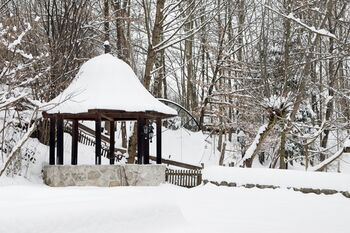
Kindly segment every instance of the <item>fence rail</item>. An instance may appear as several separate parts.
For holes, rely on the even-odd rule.
[[[190,188],[193,187],[200,185],[202,182],[202,175],[201,170],[180,170],[166,169],[166,180],[167,182],[178,186]]]
[[[95,146],[96,143],[94,138],[95,134],[95,131],[84,125],[79,123],[78,126],[78,141],[83,144],[90,146]],[[198,170],[202,169],[204,167],[194,165],[176,161],[166,159],[162,158],[162,164],[170,165],[186,169],[190,169],[195,171]],[[101,155],[105,157],[109,158],[109,139],[106,135],[101,135],[102,142]],[[117,162],[121,160],[124,155],[126,151],[126,149],[122,148],[115,148],[115,153],[114,155]],[[72,135],[72,125],[70,124],[65,124],[64,127],[64,132],[68,133]],[[150,160],[156,161],[156,157],[154,156],[149,156]],[[173,170],[176,171],[189,171],[187,170]],[[200,180],[199,185],[201,181],[202,180]]]
[[[83,131],[79,129],[78,134],[78,141],[83,144],[90,146],[95,146],[96,143],[94,138],[91,137]],[[106,144],[107,143],[103,143],[101,149],[101,155],[105,157],[109,158],[109,149]],[[70,124],[66,124],[64,127],[64,132],[66,132],[72,135],[72,127]],[[115,156],[116,160],[117,161],[121,160],[120,156]],[[115,152],[118,152],[118,150],[115,150]]]
[[[161,163],[162,161],[162,164],[170,165],[186,169],[190,169],[195,170],[202,169],[204,165],[200,166],[198,166],[181,162],[171,160],[162,158]],[[149,156],[150,160],[155,161],[156,161],[156,157],[151,155]]]

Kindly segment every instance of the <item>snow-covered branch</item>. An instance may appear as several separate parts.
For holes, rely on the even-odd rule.
[[[290,13],[287,15],[280,12],[267,5],[265,5],[265,7],[281,16],[282,16],[290,20],[291,20],[299,25],[312,32],[321,36],[331,37],[332,38],[337,39],[337,37],[332,33],[325,29],[317,29],[313,26],[310,26],[305,23],[302,22],[301,19],[297,18],[292,14],[294,13]]]

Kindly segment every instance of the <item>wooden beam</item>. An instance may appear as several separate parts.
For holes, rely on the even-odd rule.
[[[64,122],[62,117],[59,113],[58,115],[57,120],[57,157],[56,164],[59,165],[63,165],[64,163],[63,152],[64,154],[64,135],[63,124]]]
[[[156,121],[156,146],[157,144],[156,153],[156,162],[157,164],[161,164],[162,162],[162,122],[160,118],[159,117]]]
[[[153,111],[139,112],[129,112],[116,110],[100,109],[91,109],[87,111],[89,112],[75,113],[60,113],[60,114],[63,118],[64,119],[71,120],[75,119],[82,120],[95,120],[97,115],[102,114],[103,114],[102,118],[106,119],[123,120],[136,120],[140,118],[154,119],[159,118],[167,118],[176,116],[174,115],[165,114]],[[43,117],[45,118],[49,118],[57,115],[57,113],[51,113],[43,112]]]
[[[72,131],[72,142],[71,159],[71,164],[73,165],[77,165],[78,157],[78,132],[78,120],[73,120]]]
[[[50,148],[49,155],[49,164],[51,165],[55,165],[55,143],[56,135],[55,137],[56,131],[56,119],[55,117],[51,117],[50,120],[50,130],[49,135],[50,133],[49,144]]]
[[[109,145],[110,143],[109,154],[110,164],[113,165],[115,160],[114,151],[115,153],[115,122],[116,121],[112,120],[109,125],[110,127],[110,140]]]
[[[101,114],[101,116],[103,120],[114,121],[114,119],[104,114]]]
[[[101,163],[101,117],[102,116],[98,115],[95,121],[95,138],[96,142],[95,149],[95,163],[96,165],[100,165]]]

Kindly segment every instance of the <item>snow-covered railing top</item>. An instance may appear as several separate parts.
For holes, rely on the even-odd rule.
[[[93,58],[84,63],[80,69],[76,77],[68,87],[58,96],[48,103],[46,109],[48,113],[84,113],[94,109],[102,109],[115,110],[129,112],[155,112],[167,115],[177,115],[177,111],[167,106],[159,101],[153,96],[144,87],[128,64],[117,58],[109,54],[104,54]]]

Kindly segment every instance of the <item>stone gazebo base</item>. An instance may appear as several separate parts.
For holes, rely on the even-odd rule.
[[[165,165],[145,165],[128,164],[124,165],[48,165],[43,168],[43,176],[45,184],[54,187],[77,186],[98,186],[102,187],[125,186],[157,186],[165,182],[165,172],[166,168]]]

